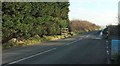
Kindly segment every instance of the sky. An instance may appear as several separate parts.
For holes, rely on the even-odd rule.
[[[70,4],[69,8],[70,10],[69,15],[69,19],[71,20],[76,19],[85,20],[89,21],[98,25],[104,26],[107,25],[112,24],[114,24],[112,25],[117,24],[118,20],[117,18],[118,16],[118,3],[120,0],[69,0]]]

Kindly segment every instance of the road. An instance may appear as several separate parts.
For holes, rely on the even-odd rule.
[[[99,34],[101,33],[98,31],[92,31],[94,32],[90,32],[85,34],[78,35],[73,37],[69,37],[69,38],[57,40],[53,41],[45,42],[41,44],[37,44],[32,46],[20,47],[10,49],[6,50],[3,50],[3,64],[7,65],[14,64],[108,64],[108,58],[107,47],[106,49],[107,45],[106,40],[100,38]]]

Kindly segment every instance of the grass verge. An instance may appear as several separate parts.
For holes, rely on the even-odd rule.
[[[67,34],[69,35],[61,35],[47,36],[43,36],[43,38],[42,38],[37,35],[26,40],[25,39],[23,40],[17,41],[19,40],[14,40],[15,38],[12,39],[6,43],[2,45],[2,48],[3,50],[8,49],[15,47],[19,47],[23,46],[34,45],[38,43],[42,44],[40,43],[53,40],[56,40],[69,37],[73,35]],[[74,35],[75,35],[75,34],[74,33]]]

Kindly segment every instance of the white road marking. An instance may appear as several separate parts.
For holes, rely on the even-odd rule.
[[[108,49],[108,45],[106,48]]]
[[[108,50],[106,51],[109,56],[109,51]]]
[[[107,43],[109,42],[107,41],[106,41]]]
[[[80,40],[82,40],[83,39],[79,39],[79,40],[77,40],[67,44],[65,45],[69,45],[76,42]]]
[[[110,64],[109,54],[110,56],[110,54],[108,50],[106,51],[108,56],[107,59],[107,64]]]
[[[34,55],[29,56],[25,58],[23,58],[19,60],[9,63],[7,64],[13,64],[27,59],[40,55],[51,51],[56,49],[57,48],[53,48],[48,50],[47,50]]]
[[[100,38],[94,38],[97,39],[102,39]]]
[[[108,50],[109,46],[108,48],[108,40],[106,40],[106,48],[107,48],[106,52],[108,56],[107,60],[107,64],[110,64],[109,54],[110,56],[110,54]]]
[[[106,44],[108,47],[108,41],[106,39]]]
[[[89,35],[85,36],[88,37],[89,37]]]
[[[19,60],[11,62],[12,63],[9,63],[6,65],[5,66],[19,62],[33,57],[46,53],[56,49],[57,48],[53,48],[48,50],[47,50],[37,54],[29,56],[30,57],[23,58]],[[82,40],[82,38],[80,39],[67,44],[68,45],[69,45],[76,42],[80,40]]]

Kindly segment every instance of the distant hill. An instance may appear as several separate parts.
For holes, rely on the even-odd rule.
[[[71,20],[70,23],[71,29],[72,31],[81,32],[86,32],[100,29],[100,26],[99,26],[88,21],[82,20]]]

